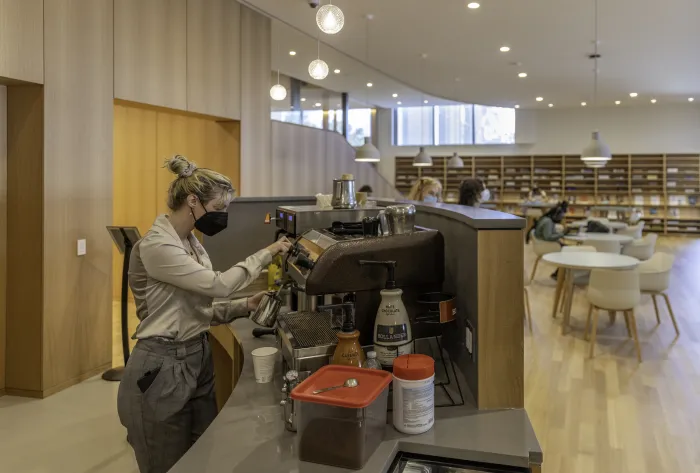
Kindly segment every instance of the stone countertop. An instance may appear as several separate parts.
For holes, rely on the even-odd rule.
[[[281,371],[275,378],[273,383],[258,384],[254,381],[251,352],[256,348],[275,345],[271,335],[260,339],[252,338],[252,329],[257,326],[247,319],[239,319],[230,326],[241,344],[245,355],[241,377],[230,398],[210,427],[179,462],[171,469],[169,473],[322,473],[345,472],[349,470],[299,461],[295,451],[296,434],[286,431],[281,416]],[[433,429],[424,434],[413,436],[401,434],[388,425],[385,438],[360,472],[383,473],[388,470],[397,452],[403,452],[506,465],[526,467],[531,463],[541,464],[542,454],[525,409],[481,411],[467,405],[463,406],[436,409],[436,421]]]

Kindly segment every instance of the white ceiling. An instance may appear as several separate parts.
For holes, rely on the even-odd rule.
[[[348,92],[363,99],[369,76],[374,85],[368,97],[369,102],[386,107],[396,106],[396,100],[420,102],[420,94],[410,88],[420,89],[431,95],[464,102],[527,108],[580,106],[581,101],[591,102],[593,66],[587,56],[592,50],[594,33],[593,0],[481,0],[481,9],[467,9],[465,0],[334,0],[345,14],[345,26],[338,35],[321,34],[321,55],[332,69],[339,67],[342,72],[317,83],[329,89]],[[622,105],[645,104],[653,97],[661,103],[686,101],[692,95],[700,102],[700,0],[599,0],[600,34],[599,105],[612,105],[615,100],[622,100]],[[248,4],[283,22],[273,21],[273,64],[285,73],[312,82],[306,69],[310,61],[316,57],[316,34],[315,11],[308,6],[307,0],[243,0]],[[375,15],[370,24],[370,56],[365,61],[366,19],[368,13]],[[498,51],[503,44],[512,47],[508,54]],[[524,80],[516,76],[521,70],[529,74]],[[293,58],[287,54],[291,48],[299,53]],[[630,91],[640,94],[635,100],[629,97]],[[542,103],[535,102],[535,96],[545,97]],[[399,93],[399,99],[393,99],[390,93]],[[421,53],[427,53],[427,59],[420,60]]]

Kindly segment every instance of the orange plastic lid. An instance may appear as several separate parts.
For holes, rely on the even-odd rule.
[[[361,368],[339,365],[327,365],[320,369],[296,387],[291,394],[292,399],[302,401],[339,407],[360,409],[369,406],[388,387],[392,380],[391,373],[380,370]],[[341,388],[314,395],[313,391],[324,388],[343,384],[348,378],[354,378],[358,380],[358,386],[354,388]]]
[[[427,379],[434,375],[435,371],[434,364],[434,359],[429,356],[420,354],[406,354],[396,358],[393,363],[393,375],[402,380],[408,380],[413,381]]]

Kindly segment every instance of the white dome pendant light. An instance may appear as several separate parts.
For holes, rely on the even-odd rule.
[[[379,162],[381,157],[379,151],[371,141],[371,137],[364,137],[364,144],[356,148],[355,162]],[[366,41],[365,64],[369,64],[368,60],[369,56],[369,22],[373,19],[373,15],[369,14],[366,17]],[[369,87],[365,88],[366,102],[369,107],[368,92]]]
[[[418,167],[429,167],[433,165],[433,161],[431,156],[426,152],[424,146],[420,146],[419,152],[414,159],[413,166]],[[421,104],[421,132],[420,141],[423,142],[424,129],[424,121],[423,112],[426,106]],[[423,81],[424,71],[424,62],[428,55],[424,53],[421,56],[423,63],[421,63],[421,84]],[[422,94],[422,98],[423,104],[427,103],[426,102],[423,91]]]
[[[344,25],[344,15],[341,9],[333,4],[329,0],[329,4],[320,7],[317,12],[316,17],[317,24],[321,31],[327,34],[336,34],[341,31]]]
[[[584,149],[582,153],[581,159],[587,167],[594,168],[603,168],[612,157],[610,149],[601,138],[598,130],[592,132],[592,138],[590,143]],[[598,38],[598,0],[594,0],[594,18],[595,30],[594,53],[588,57],[594,60],[594,73],[593,110],[594,122],[598,121],[596,118],[597,113],[596,109],[597,103],[598,75],[598,60],[600,57],[598,50],[599,43]]]
[[[464,167],[464,163],[461,157],[455,152],[452,157],[448,160],[447,167],[450,168],[462,168]]]
[[[278,67],[277,72],[277,84],[273,85],[270,90],[270,96],[273,100],[278,101],[284,100],[287,95],[287,91],[285,87],[280,84],[280,73]],[[279,62],[279,43],[278,41],[277,50],[277,59]]]
[[[310,76],[314,79],[318,80],[322,80],[327,77],[329,72],[329,68],[326,62],[320,59],[320,40],[317,39],[317,59],[312,61],[309,65],[308,69]]]

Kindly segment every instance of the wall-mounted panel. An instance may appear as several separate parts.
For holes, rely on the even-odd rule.
[[[44,82],[43,44],[43,0],[0,0],[0,76],[2,77],[40,84]]]
[[[52,0],[45,2],[45,103],[44,214],[43,394],[47,395],[99,372],[111,363],[112,316],[111,277],[112,243],[104,227],[112,224],[113,145],[113,0]],[[87,255],[78,257],[76,253],[77,239],[87,239]]]
[[[241,94],[241,196],[268,196],[278,192],[271,185],[272,165],[271,150],[271,127],[269,98],[271,59],[271,23],[270,19],[242,5],[241,10],[241,90],[245,92]]]
[[[7,241],[7,124],[7,94],[6,87],[0,85],[0,395],[4,391],[5,385],[6,323],[6,285],[7,263],[6,255]]]
[[[187,111],[225,118],[240,119],[240,98],[241,94],[240,69],[240,25],[241,5],[235,0],[189,0],[187,5]],[[269,41],[258,46],[269,55]]]
[[[116,98],[137,102],[183,110],[187,109],[187,0],[116,0],[114,6],[114,90]]]

